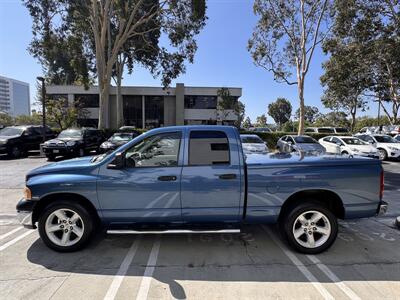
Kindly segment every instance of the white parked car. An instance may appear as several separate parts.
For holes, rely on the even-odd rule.
[[[258,135],[246,134],[245,134],[240,135],[240,136],[244,153],[257,153],[264,154],[269,152],[269,150],[266,144]]]
[[[357,137],[364,141],[369,143],[376,147],[378,150],[380,160],[384,160],[388,158],[393,158],[400,159],[400,142],[392,137],[388,135],[376,134],[367,135],[365,134],[359,134],[361,135],[357,135]]]
[[[364,157],[379,158],[379,154],[377,148],[370,144],[362,140],[357,137],[349,136],[328,136],[323,138],[319,139],[319,143],[326,148],[327,152],[334,154],[345,155],[351,157],[360,156]]]

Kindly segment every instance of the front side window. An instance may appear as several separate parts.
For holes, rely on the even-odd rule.
[[[178,165],[178,159],[181,137],[181,132],[174,132],[172,133],[167,133],[155,135],[146,138],[129,149],[126,153],[125,158],[127,167],[172,167]]]
[[[189,150],[189,165],[195,166],[196,165],[209,165],[228,164],[230,163],[229,146],[228,138],[224,132],[216,131],[193,131],[190,133]]]
[[[391,137],[386,135],[387,136],[383,135],[385,136],[374,136],[375,140],[379,143],[397,143],[397,140]]]

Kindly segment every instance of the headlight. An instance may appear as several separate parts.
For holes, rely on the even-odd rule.
[[[351,151],[356,152],[360,152],[360,150],[355,148],[350,148]]]
[[[388,148],[393,151],[399,151],[399,149],[394,147],[389,146]]]
[[[24,196],[24,197],[26,200],[30,200],[32,199],[32,195],[31,190],[27,187],[25,187],[23,192]]]
[[[69,146],[74,146],[76,143],[76,141],[67,141],[66,145]]]
[[[7,142],[7,140],[0,140],[0,145],[6,144]]]

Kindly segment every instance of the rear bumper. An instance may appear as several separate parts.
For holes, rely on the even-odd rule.
[[[18,203],[16,207],[17,211],[17,216],[19,223],[25,227],[26,228],[32,229],[36,229],[36,225],[33,222],[32,213],[33,215],[33,210],[36,205],[37,201],[31,200],[21,199]]]

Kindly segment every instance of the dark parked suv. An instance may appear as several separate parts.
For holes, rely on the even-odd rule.
[[[94,128],[71,128],[62,131],[56,138],[48,141],[44,144],[43,149],[46,156],[49,160],[53,160],[58,156],[66,156],[70,157],[83,156],[94,150],[98,151],[100,144],[104,141],[104,137],[101,131]]]
[[[39,150],[41,144],[43,140],[43,126],[33,125],[23,125],[19,126],[14,126],[6,127],[0,130],[0,154],[7,154],[11,157],[16,158],[26,155],[28,151],[35,150]],[[54,133],[50,128],[47,127],[45,128],[46,140],[56,137]]]

